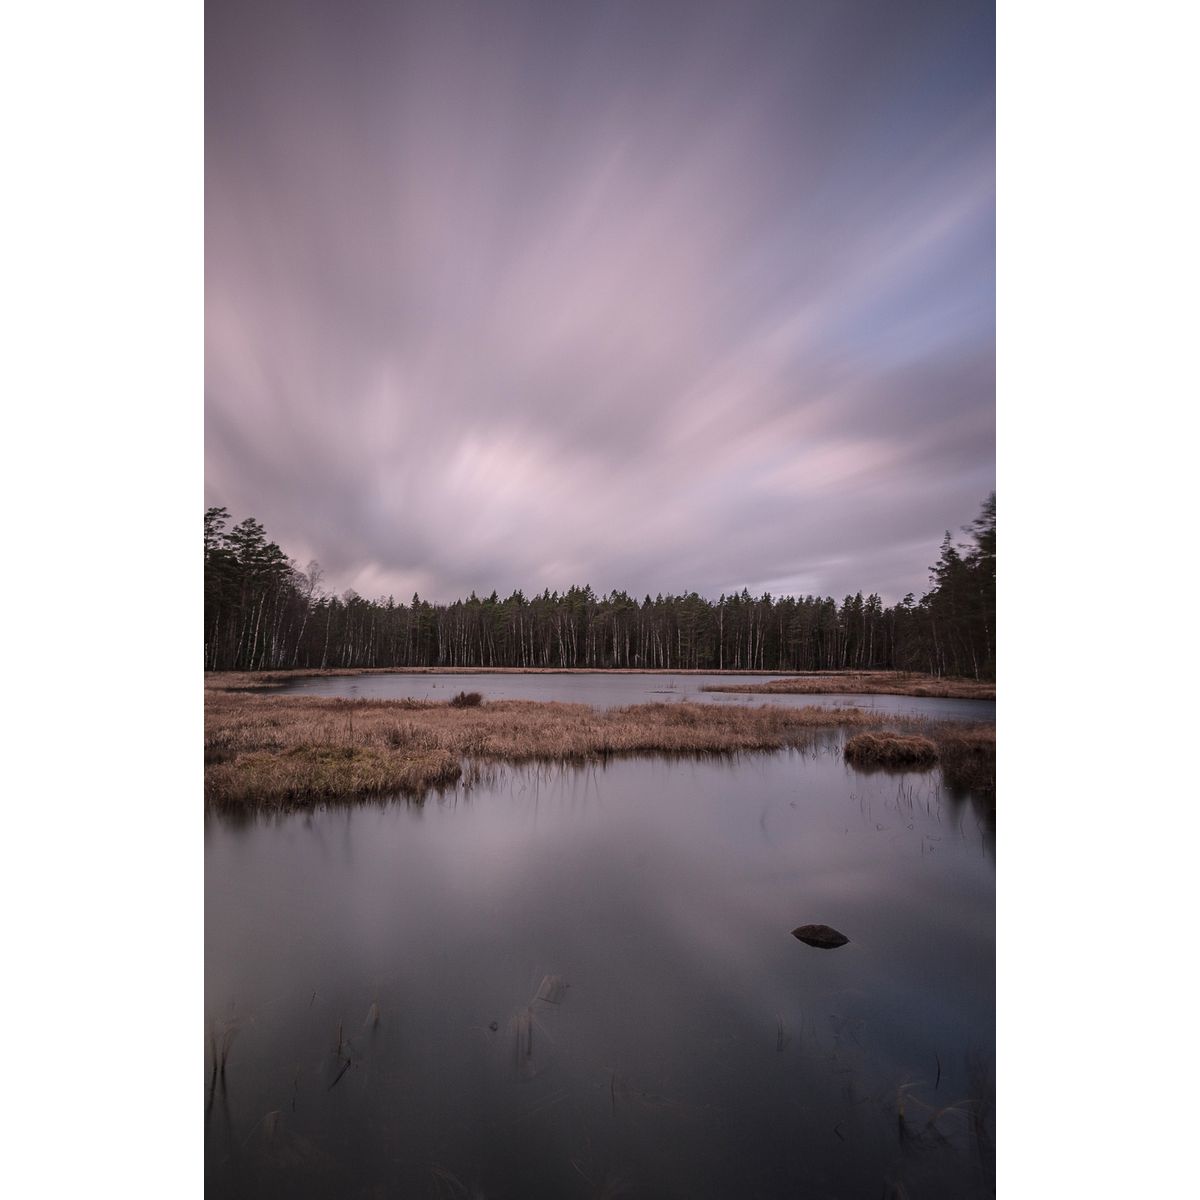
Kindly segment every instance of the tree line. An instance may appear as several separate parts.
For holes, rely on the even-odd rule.
[[[995,676],[995,497],[993,493],[957,544],[947,531],[937,562],[930,569],[930,591],[918,600],[911,594],[886,607],[878,594],[846,596],[839,605],[832,597],[754,596],[747,590],[712,601],[692,593],[639,599],[619,590],[600,596],[589,585],[527,596],[521,591],[435,604],[414,595],[408,604],[390,597],[367,600],[350,589],[339,596],[322,591],[323,572],[315,561],[301,572],[253,517],[233,525],[226,508],[206,509],[204,544],[204,662],[206,670],[404,667],[547,667],[794,671],[849,669],[897,669],[987,679]]]

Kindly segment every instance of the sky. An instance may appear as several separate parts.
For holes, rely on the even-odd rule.
[[[590,584],[596,591],[802,594],[923,593],[945,529],[959,533],[995,485],[994,5],[967,0],[787,0],[769,3],[398,0],[208,0],[205,43],[205,501],[256,518],[299,566],[318,559],[327,590],[434,599]]]

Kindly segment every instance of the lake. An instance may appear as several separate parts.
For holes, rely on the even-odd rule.
[[[616,707],[642,703],[684,701],[740,705],[771,703],[791,705],[851,706],[896,715],[979,721],[995,721],[995,701],[860,694],[790,695],[739,694],[702,691],[705,686],[739,685],[779,681],[779,675],[673,675],[665,673],[480,673],[452,674],[387,673],[337,676],[299,676],[272,690],[278,694],[306,694],[365,699],[448,699],[461,691],[478,691],[485,700],[507,699],[585,703],[598,707]]]
[[[995,808],[982,797],[948,791],[937,773],[859,774],[841,761],[842,732],[823,732],[810,750],[705,760],[628,759],[590,767],[499,768],[422,803],[386,802],[237,820],[206,818],[205,1157],[208,1195],[259,1197],[969,1197],[994,1195],[995,945]],[[563,699],[563,676],[501,676],[508,694]],[[840,949],[816,949],[790,936],[796,925],[829,923],[851,939]],[[598,677],[607,703],[623,688],[665,686],[666,677]],[[414,696],[461,689],[460,679],[403,676]],[[304,683],[354,685],[359,696],[397,677],[353,677]]]

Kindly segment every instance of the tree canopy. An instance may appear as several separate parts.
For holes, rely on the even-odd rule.
[[[979,516],[962,530],[968,540],[956,543],[947,530],[937,561],[930,569],[930,590],[918,601],[911,594],[889,608],[876,593],[848,595],[838,604],[832,597],[754,596],[747,590],[711,602],[694,592],[638,599],[620,590],[598,595],[589,584],[527,597],[521,589],[502,599],[495,593],[434,605],[414,594],[408,605],[390,596],[369,600],[348,589],[340,597],[321,591],[322,570],[314,561],[301,572],[253,517],[234,525],[224,507],[205,512],[205,668],[211,670],[386,667],[551,667],[768,670],[897,669],[990,679],[995,675],[995,602],[996,514],[994,493],[984,502]]]

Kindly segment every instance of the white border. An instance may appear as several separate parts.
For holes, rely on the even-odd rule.
[[[190,632],[199,626],[198,511],[202,503],[202,8],[142,1],[100,6],[79,1],[7,11],[0,63],[6,175],[3,209],[6,578],[4,617],[9,715],[3,903],[8,968],[2,1001],[9,1040],[3,1178],[8,1194],[201,1194],[202,864],[199,673]],[[1000,1195],[1176,1195],[1193,1180],[1185,1090],[1195,1063],[1190,1033],[1196,827],[1187,669],[1192,652],[1190,407],[1196,402],[1196,81],[1197,9],[1188,3],[1004,2],[999,13],[999,445],[1001,529]]]
[[[203,13],[199,3],[118,2],[7,6],[0,43],[0,100],[4,153],[2,234],[5,561],[4,616],[7,717],[3,893],[5,940],[4,1027],[9,1031],[2,1189],[8,1195],[201,1196],[203,859],[200,674],[192,637],[201,616],[201,576],[197,542],[202,494],[203,202]]]
[[[1186,1091],[1196,1064],[1190,1036],[1193,887],[1197,841],[1185,656],[1191,651],[1189,594],[1181,589],[1192,507],[1182,496],[1193,450],[1176,405],[1200,395],[1194,366],[1196,249],[1197,8],[1186,3],[1006,2],[999,4],[998,443],[1000,515],[998,1110],[1001,1196],[1175,1196],[1194,1188]]]

